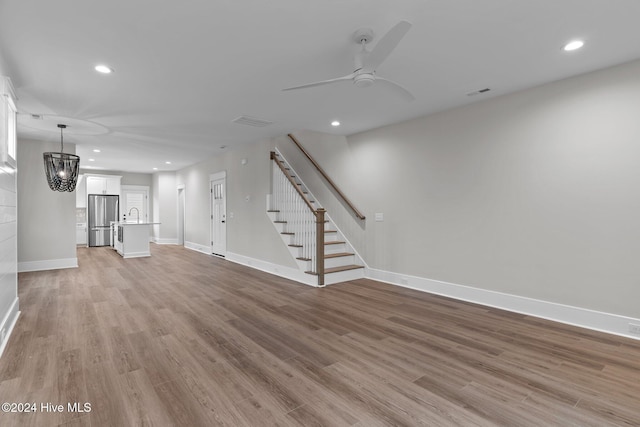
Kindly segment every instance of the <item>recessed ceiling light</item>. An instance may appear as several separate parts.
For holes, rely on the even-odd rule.
[[[91,158],[87,160],[90,162],[94,162],[96,160],[92,158]]]
[[[95,153],[99,153],[102,151],[99,149],[93,149],[93,152]]]
[[[575,40],[568,43],[564,46],[564,50],[567,51],[573,51],[579,49],[584,46],[584,42],[580,40]]]
[[[154,167],[153,170],[158,170],[158,168],[156,167]]]
[[[331,125],[335,127],[340,126],[340,122],[336,120],[335,120],[331,122]]]
[[[95,66],[95,70],[101,73],[105,74],[109,74],[114,72],[115,71],[111,68],[105,65],[101,65],[103,64]]]
[[[168,165],[172,163],[170,161],[166,161],[166,162],[164,163]]]

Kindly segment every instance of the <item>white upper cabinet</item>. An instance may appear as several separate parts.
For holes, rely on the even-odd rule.
[[[93,175],[86,175],[86,195],[95,194],[102,194],[119,195],[121,186],[121,176]]]

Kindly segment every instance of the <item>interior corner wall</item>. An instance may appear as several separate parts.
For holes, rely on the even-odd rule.
[[[13,327],[18,317],[19,308],[17,284],[17,221],[17,185],[16,181],[17,170],[12,168],[5,168],[0,165],[0,328],[3,332],[0,341],[0,356],[8,341]]]
[[[4,340],[0,339],[0,357],[6,347],[19,314],[19,303],[17,283],[18,258],[17,251],[17,169],[0,165],[0,329],[3,333]],[[7,76],[8,72],[2,57],[0,55],[0,76]]]
[[[177,195],[176,172],[159,172],[152,175],[152,221],[161,223],[153,226],[153,240],[157,243],[177,243]]]
[[[19,271],[77,267],[76,244],[76,192],[57,192],[50,189],[46,181],[42,157],[44,152],[59,151],[59,144],[28,140],[18,138],[17,153],[18,172],[17,181],[18,201],[17,205],[18,223],[18,267]],[[65,144],[65,152],[75,153],[75,144]]]
[[[339,148],[347,157],[336,159],[322,146],[323,140],[310,134],[301,141],[368,217],[362,231],[362,254],[371,268],[640,319],[640,292],[637,256],[640,251],[640,167],[640,121],[638,117],[640,93],[640,60],[437,114],[353,135]],[[383,221],[375,222],[375,213],[383,214]]]
[[[274,147],[273,141],[269,139],[240,147],[210,158],[202,162],[178,171],[177,176],[177,183],[185,186],[185,244],[210,252],[211,225],[210,192],[210,175],[225,171],[227,192],[226,204],[227,216],[227,254],[297,269],[296,264],[266,213],[266,196],[270,193],[271,165],[269,153]],[[242,159],[246,159],[246,164],[242,165]]]

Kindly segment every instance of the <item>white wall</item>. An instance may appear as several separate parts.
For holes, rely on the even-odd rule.
[[[18,265],[19,271],[77,267],[75,218],[76,192],[58,192],[50,190],[46,180],[42,156],[44,152],[59,150],[59,144],[28,140],[19,138],[17,149],[19,174],[17,180],[18,196]],[[75,144],[65,144],[65,152],[75,153]]]
[[[177,244],[177,191],[176,176],[175,172],[159,172],[152,175],[153,187],[152,195],[153,217],[153,221],[162,223],[153,227],[153,240],[157,243],[164,243]]]
[[[0,331],[5,331],[0,338],[0,356],[9,337],[9,333],[17,318],[19,308],[17,288],[17,203],[16,180],[16,170],[9,168],[4,168],[0,164]]]
[[[387,126],[343,139],[319,137],[307,132],[299,139],[367,216],[366,224],[360,228],[342,221],[371,268],[624,316],[640,319],[640,270],[636,259],[640,249],[640,167],[640,122],[638,118],[640,94],[640,61],[630,63],[395,125]],[[384,222],[374,222],[374,213],[384,213]],[[337,143],[339,158],[328,149]]]
[[[227,197],[227,250],[230,258],[237,256],[258,260],[267,263],[293,268],[298,268],[266,214],[266,195],[270,193],[271,166],[269,152],[275,147],[272,140],[264,140],[248,146],[224,153],[177,172],[177,183],[185,185],[186,217],[185,241],[202,251],[210,250],[210,175],[222,171],[226,171]],[[246,165],[241,164],[242,159],[247,159]]]
[[[19,314],[19,303],[17,287],[17,169],[5,168],[0,164],[0,356],[1,356]],[[8,76],[8,71],[2,57],[0,55],[0,76]],[[4,132],[4,125],[0,123],[0,129]]]

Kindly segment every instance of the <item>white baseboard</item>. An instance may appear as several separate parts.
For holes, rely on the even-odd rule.
[[[630,334],[629,329],[629,323],[640,324],[640,319],[613,314],[572,306],[513,295],[461,285],[374,269],[367,268],[364,273],[367,278],[403,287],[497,308],[598,331],[640,340],[640,335]]]
[[[141,251],[139,252],[129,252],[124,255],[123,256],[124,259],[135,258],[147,257],[151,256],[150,251]]]
[[[184,243],[184,247],[188,249],[203,253],[209,255],[211,255],[211,247],[209,246],[202,245],[191,242],[185,241]]]
[[[303,272],[298,269],[284,266],[260,260],[229,252],[227,252],[226,259],[232,262],[243,265],[291,280],[304,284],[317,287],[317,277]]]
[[[67,259],[62,259],[46,260],[38,261],[18,262],[18,272],[26,272],[39,271],[60,269],[73,268],[78,268],[78,262],[77,258],[69,258]]]
[[[167,239],[169,238],[158,238],[154,237],[150,240],[154,243],[159,244],[174,245],[178,245],[179,243],[177,238]]]
[[[16,297],[9,310],[2,321],[0,325],[0,331],[4,331],[4,336],[0,342],[0,358],[13,331],[15,325],[20,314],[19,307],[19,299]]]

